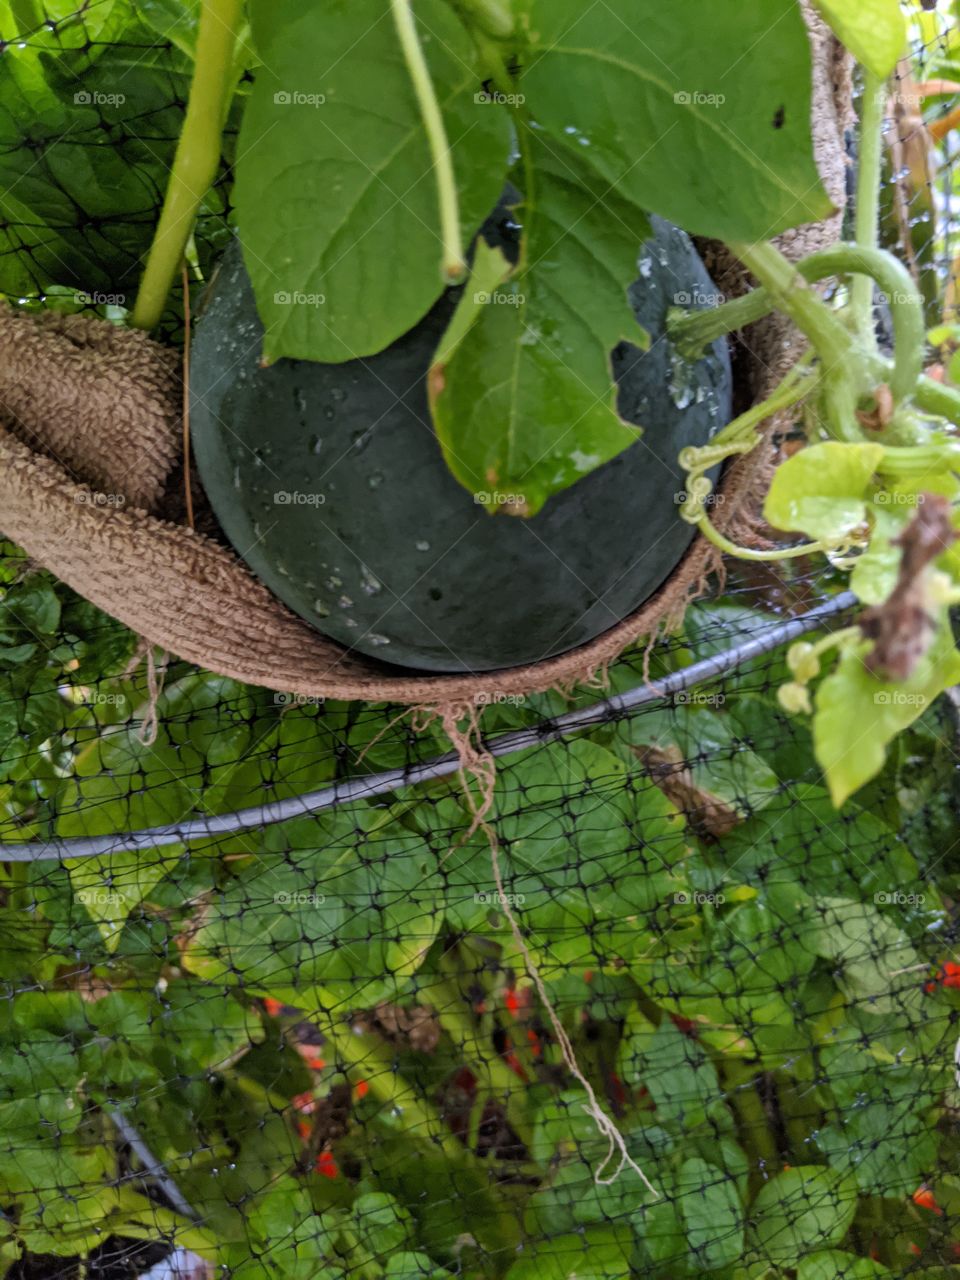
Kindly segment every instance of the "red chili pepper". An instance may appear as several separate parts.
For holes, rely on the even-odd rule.
[[[585,982],[589,984],[592,982],[594,975],[593,971],[588,969],[584,971],[583,977]]]
[[[515,989],[509,989],[506,993],[504,999],[505,1006],[512,1016],[516,1017],[520,1008],[520,1001],[518,993]]]
[[[919,1246],[914,1243],[910,1243],[909,1248],[912,1254],[916,1256],[921,1256],[922,1252]]]
[[[328,1178],[335,1178],[340,1174],[332,1153],[326,1150],[321,1152],[316,1161],[315,1167],[315,1171],[319,1174]]]
[[[275,1018],[281,1016],[284,1008],[283,1002],[271,997],[265,997],[263,1001],[264,1008],[268,1015]]]
[[[310,1123],[306,1121],[300,1121],[297,1126],[298,1132],[301,1138],[305,1141],[309,1139],[312,1129],[312,1127]]]
[[[291,1103],[295,1110],[304,1114],[308,1114],[314,1110],[316,1105],[316,1100],[312,1091],[307,1091],[297,1095],[291,1099]]]
[[[534,1029],[528,1029],[527,1033],[527,1037],[531,1047],[532,1054],[536,1057],[540,1056],[542,1052],[542,1048],[539,1035]]]
[[[938,1215],[942,1215],[943,1211],[937,1203],[933,1191],[925,1185],[921,1185],[913,1194],[912,1199],[917,1206],[933,1212]]]
[[[365,1098],[369,1090],[368,1081],[362,1080],[355,1085],[355,1096],[359,1099]]]

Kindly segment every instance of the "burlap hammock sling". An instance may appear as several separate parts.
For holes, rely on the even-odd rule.
[[[316,632],[275,598],[221,540],[187,526],[182,509],[182,410],[181,355],[136,332],[94,318],[47,313],[38,316],[5,308],[0,311],[0,530],[38,564],[141,636],[147,645],[241,682],[309,697],[376,701],[435,708],[450,725],[495,695],[523,695],[595,681],[624,650],[680,621],[686,606],[722,569],[718,551],[700,535],[666,584],[637,611],[587,645],[539,663],[481,675],[440,675],[398,671],[347,649]],[[813,134],[822,179],[838,211],[825,223],[807,225],[779,237],[778,246],[794,262],[838,240],[846,189],[845,133],[853,117],[849,59],[821,21],[804,5],[813,51]],[[734,365],[741,409],[765,399],[794,364],[805,344],[786,319],[776,314],[747,329],[737,340]],[[755,543],[762,534],[758,514],[769,479],[773,451],[764,443],[726,469],[713,519],[728,538]],[[748,277],[719,245],[699,244],[717,286],[731,298],[751,287]],[[774,416],[759,429],[767,441],[785,423]]]

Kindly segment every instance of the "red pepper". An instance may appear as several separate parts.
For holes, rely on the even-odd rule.
[[[281,1016],[284,1008],[283,1002],[271,997],[265,997],[263,1003],[265,1010],[269,1016],[276,1018]]]
[[[291,1099],[291,1103],[295,1110],[304,1114],[308,1114],[315,1110],[316,1100],[312,1091],[307,1091],[297,1095]]]
[[[355,1085],[355,1095],[357,1099],[361,1099],[365,1097],[370,1089],[367,1081],[361,1080]]]
[[[336,1178],[339,1174],[339,1170],[337,1165],[331,1152],[327,1150],[321,1152],[316,1161],[315,1170],[318,1174],[328,1178]]]

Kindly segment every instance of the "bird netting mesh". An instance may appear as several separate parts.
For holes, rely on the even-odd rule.
[[[492,808],[478,827],[472,793],[438,721],[416,723],[398,707],[305,699],[246,686],[160,654],[146,665],[136,638],[6,545],[0,549],[0,1225],[0,1259],[9,1277],[445,1277],[843,1277],[960,1275],[960,1106],[955,1061],[960,1005],[958,706],[946,695],[899,739],[882,773],[837,813],[814,760],[807,721],[778,709],[788,641],[844,625],[842,580],[806,563],[731,570],[723,590],[689,609],[682,631],[613,665],[605,688],[488,700],[481,730],[498,763]],[[196,9],[161,0],[0,2],[0,289],[18,305],[123,314],[152,231],[184,110]],[[888,135],[887,231],[922,279],[931,326],[953,320],[956,253],[951,89],[920,116],[915,83],[954,79],[960,52],[953,14],[918,12]],[[229,234],[229,168],[225,166],[194,237],[197,288]],[[166,333],[178,341],[181,300],[173,299]]]

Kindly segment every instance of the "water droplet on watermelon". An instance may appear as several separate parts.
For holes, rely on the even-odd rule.
[[[362,567],[361,580],[362,589],[366,595],[377,595],[382,589],[382,584],[370,570],[365,566]]]
[[[318,598],[314,602],[313,606],[314,610],[319,617],[324,618],[328,617],[330,613],[330,608],[323,600]]]
[[[376,471],[370,475],[367,482],[370,489],[377,489],[383,482],[385,477],[382,472]]]
[[[335,411],[332,406],[328,405],[323,408],[323,415],[326,420],[330,421],[334,419],[335,415]]]
[[[338,605],[341,609],[349,609],[353,607],[354,603],[352,599],[347,594],[342,594],[337,601]]]
[[[669,382],[669,392],[676,407],[681,410],[687,408],[693,402],[695,391],[693,383],[691,366],[674,351],[671,355],[671,374]]]
[[[379,634],[373,633],[368,633],[367,639],[371,645],[378,647],[388,645],[390,642],[389,638]]]
[[[293,391],[295,403],[300,412],[306,412],[308,406],[306,396],[302,389],[297,388]]]
[[[334,388],[331,392],[332,398],[336,401],[342,403],[347,398],[346,393],[342,388]]]
[[[343,585],[341,578],[335,574],[329,577],[326,581],[327,587],[334,591]]]
[[[425,552],[430,550],[430,542],[424,539],[420,539],[415,544],[417,551]]]
[[[315,455],[320,453],[322,451],[323,443],[322,438],[317,435],[313,435],[310,439],[309,445],[311,453]]]

